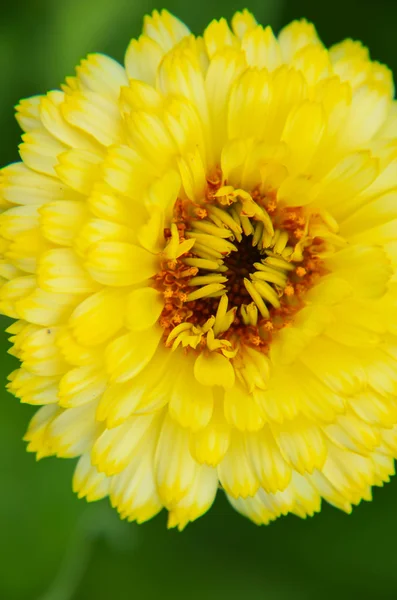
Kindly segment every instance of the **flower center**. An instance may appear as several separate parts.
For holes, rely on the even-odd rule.
[[[252,235],[248,236],[244,236],[240,242],[235,243],[237,250],[232,252],[222,260],[227,269],[224,274],[227,279],[225,283],[225,290],[228,296],[231,305],[238,307],[245,303],[250,303],[251,299],[248,291],[244,283],[245,279],[250,277],[250,275],[256,271],[254,264],[261,261],[262,256],[257,246],[253,245],[253,240]]]
[[[194,348],[205,343],[210,329],[215,337],[233,346],[241,342],[267,351],[273,331],[289,325],[293,316],[303,305],[302,296],[321,273],[321,261],[317,255],[321,240],[314,240],[308,235],[309,225],[300,209],[278,209],[274,199],[226,186],[213,190],[206,203],[199,206],[187,201],[177,200],[174,212],[174,223],[164,234],[168,241],[161,272],[155,277],[155,285],[164,295],[165,305],[160,321],[165,331],[166,344],[177,341]]]

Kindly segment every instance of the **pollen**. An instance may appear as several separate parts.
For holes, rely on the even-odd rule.
[[[208,214],[206,209],[202,207],[198,207],[195,209],[195,213],[199,219],[203,219],[206,218]]]
[[[296,239],[301,239],[303,237],[304,233],[304,231],[303,230],[298,228],[294,232],[294,236],[295,234]]]
[[[291,285],[287,285],[284,290],[284,293],[288,296],[293,296],[295,292],[294,287]]]

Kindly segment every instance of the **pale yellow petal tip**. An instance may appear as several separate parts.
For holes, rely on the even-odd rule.
[[[179,513],[175,511],[170,511],[168,514],[167,524],[167,528],[170,529],[177,528],[179,532],[183,531],[192,519],[189,518],[189,516],[177,514]]]
[[[22,130],[26,132],[33,130],[39,129],[43,127],[40,115],[40,104],[42,97],[37,95],[29,98],[23,99],[15,106],[16,113],[15,116]]]
[[[55,455],[51,444],[50,448],[47,443],[42,441],[34,440],[30,441],[30,440],[27,436],[23,437],[23,441],[29,442],[26,447],[26,451],[30,453],[35,453],[35,457],[36,461]]]
[[[247,33],[254,29],[257,25],[257,22],[254,16],[246,9],[240,12],[236,12],[233,16],[231,22],[234,33],[240,38],[241,38]]]
[[[310,21],[305,18],[301,18],[293,21],[285,26],[281,31],[281,38],[288,34],[294,38],[299,38],[300,36],[306,41],[318,40],[317,32],[314,24]]]
[[[158,484],[157,490],[160,498],[162,502],[165,507],[171,507],[181,501],[186,494],[186,489],[181,481],[176,480],[172,485],[162,484]]]
[[[89,484],[77,484],[73,486],[73,491],[79,499],[84,499],[88,502],[96,502],[105,498],[108,494],[108,490],[103,490],[98,487],[97,489]]]
[[[144,16],[143,33],[155,41],[166,51],[170,50],[175,45],[186,36],[190,34],[190,31],[184,23],[165,9],[161,10],[161,12],[154,10],[152,14]]]
[[[128,510],[124,512],[120,510],[120,517],[127,520],[129,522],[135,522],[138,524],[142,524],[153,518],[164,508],[157,503],[149,503],[132,511]]]

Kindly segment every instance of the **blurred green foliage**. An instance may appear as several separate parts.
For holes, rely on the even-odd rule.
[[[280,519],[269,527],[259,528],[235,513],[220,493],[212,511],[202,519],[189,526],[183,534],[166,530],[164,513],[143,527],[121,522],[105,501],[91,505],[76,499],[71,490],[72,461],[46,459],[37,463],[32,455],[27,454],[22,438],[33,408],[21,405],[4,391],[6,376],[17,364],[6,352],[8,346],[5,334],[0,333],[0,528],[0,600],[129,600],[138,595],[144,598],[201,599],[214,600],[227,599],[308,600],[322,598],[391,600],[397,597],[397,578],[395,540],[397,533],[397,478],[383,489],[374,490],[374,503],[363,503],[349,517],[325,505],[320,515],[304,522],[292,516]],[[106,52],[121,61],[129,39],[139,34],[143,15],[160,6],[152,0],[3,0],[0,24],[0,70],[3,88],[0,97],[1,165],[16,160],[20,133],[12,115],[12,107],[19,99],[57,87],[86,53],[94,51]],[[347,37],[359,38],[370,47],[373,58],[387,63],[397,73],[395,38],[397,19],[397,1],[390,0],[335,0],[321,3],[316,0],[249,0],[246,5],[262,23],[270,23],[276,30],[294,18],[303,16],[314,21],[324,42],[328,45]],[[196,3],[168,0],[164,5],[182,19],[198,34],[212,18],[229,17],[243,6],[236,0],[203,1]],[[0,318],[0,327],[2,333],[9,322]]]

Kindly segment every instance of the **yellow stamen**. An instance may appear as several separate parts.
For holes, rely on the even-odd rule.
[[[183,262],[187,265],[201,269],[214,271],[218,270],[221,265],[221,263],[214,260],[198,258],[186,258]]]
[[[218,227],[215,225],[207,221],[195,221],[193,224],[193,232],[199,231],[212,235],[223,238],[228,238],[233,236],[233,233],[229,230],[225,228]]]
[[[270,268],[268,270],[264,269],[260,271],[257,271],[251,275],[252,280],[255,281],[259,280],[268,282],[273,283],[280,286],[280,287],[284,287],[286,283],[286,275],[280,272]]]
[[[188,302],[202,298],[208,296],[213,293],[224,289],[226,287],[222,284],[218,283],[211,283],[200,288],[192,292],[188,296]]]
[[[264,281],[256,280],[253,280],[253,285],[255,289],[260,295],[260,296],[266,300],[276,308],[280,308],[280,303],[277,295],[273,288],[269,284]]]
[[[188,285],[191,286],[198,286],[215,283],[224,283],[227,281],[227,277],[221,275],[215,274],[208,274],[206,275],[194,277],[190,279]]]
[[[250,281],[246,277],[244,280],[245,289],[246,288],[252,299],[258,308],[260,312],[263,317],[269,317],[269,311],[266,306],[261,296]]]

